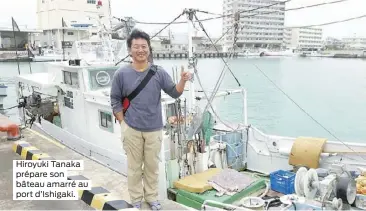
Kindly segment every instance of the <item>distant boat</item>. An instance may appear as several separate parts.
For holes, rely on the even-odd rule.
[[[35,55],[32,59],[32,61],[37,62],[57,61],[62,61],[63,59],[63,55],[61,53],[54,51],[56,50],[50,49],[45,49],[42,54],[43,55]]]
[[[303,57],[325,57],[329,58],[334,57],[334,54],[323,54],[316,51],[312,51],[308,52],[303,52],[298,56]]]
[[[259,57],[260,55],[260,53],[258,52],[254,52],[249,50],[245,50],[242,52],[238,52],[238,57]]]
[[[294,50],[296,49],[288,48],[287,49],[278,51],[273,51],[265,50],[260,53],[261,58],[263,56],[295,56],[299,54]]]

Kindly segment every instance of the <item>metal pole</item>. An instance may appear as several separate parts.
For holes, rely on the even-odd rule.
[[[65,51],[64,47],[65,43],[65,38],[64,40],[65,36],[65,29],[64,28],[65,26],[63,16],[62,19],[62,30],[63,36],[62,43],[63,57],[63,61],[65,61]]]
[[[192,37],[193,37],[193,23],[192,23],[194,16],[195,10],[191,9],[188,9],[187,11],[186,9],[188,22],[187,21],[188,27],[188,70],[192,75],[193,77],[194,73],[194,60],[193,55],[194,57],[193,51],[194,53]],[[192,76],[192,80],[191,80],[188,85],[189,87],[188,108],[192,113],[195,106],[195,88],[193,78]]]
[[[12,17],[12,24],[13,34],[15,47],[16,53],[16,58],[18,69],[18,73],[20,76],[20,70],[18,56],[17,48],[16,39],[14,24],[15,21]],[[19,28],[17,25],[18,29],[19,31]]]

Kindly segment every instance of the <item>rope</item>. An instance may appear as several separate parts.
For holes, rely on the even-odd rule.
[[[14,106],[7,108],[0,108],[0,111],[10,110],[11,109],[16,108],[19,106],[17,105],[15,106]]]

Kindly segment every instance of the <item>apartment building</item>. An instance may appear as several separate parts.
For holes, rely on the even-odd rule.
[[[323,42],[322,40],[323,36],[323,32],[321,28],[294,28],[292,29],[285,29],[284,34],[284,43],[286,47],[300,49],[312,49],[317,50],[322,48],[323,46]]]
[[[366,37],[347,37],[342,39],[342,43],[344,43],[345,47],[345,48],[350,49],[366,49]]]
[[[37,0],[37,9],[38,29],[43,30],[43,35],[41,39],[41,46],[52,46],[56,48],[62,48],[62,40],[65,39],[64,46],[69,48],[75,40],[86,39],[92,35],[96,35],[97,29],[95,26],[98,22],[99,16],[110,17],[111,11],[110,4],[110,0]],[[109,20],[105,19],[103,22],[108,28],[111,25]],[[65,33],[63,34],[63,28],[62,19],[64,19]]]
[[[246,11],[261,8],[257,10],[249,12],[242,12],[240,16],[240,21],[239,26],[243,30],[239,30],[237,43],[239,48],[278,48],[283,47],[285,14],[285,3],[280,3],[273,6],[269,6],[283,0],[223,0],[223,15],[229,15],[223,18],[223,34],[232,27],[235,22],[233,14],[238,11]],[[229,49],[234,40],[234,33],[232,29],[224,39],[224,49]]]

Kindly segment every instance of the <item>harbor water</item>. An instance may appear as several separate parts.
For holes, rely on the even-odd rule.
[[[240,83],[241,88],[228,70],[219,89],[230,89],[243,88],[247,89],[248,122],[254,126],[269,134],[294,137],[301,136],[324,137],[330,140],[337,140],[318,124],[320,124],[342,141],[361,142],[366,142],[366,60],[356,59],[312,58],[282,57],[240,58],[229,60],[228,63],[233,73]],[[241,95],[233,94],[214,102],[221,119],[239,122],[243,121],[242,114],[243,104]],[[206,91],[212,90],[224,66],[223,61],[219,58],[213,59],[199,59],[197,64],[200,78]],[[4,108],[16,105],[16,101],[14,85],[12,78],[18,74],[18,68],[17,63],[0,63],[0,79],[8,85],[8,97],[4,99]],[[155,63],[162,66],[172,75],[172,68],[177,67],[179,73],[181,65],[187,65],[187,60],[160,60],[154,59]],[[44,63],[32,63],[24,62],[20,64],[20,74],[29,74],[31,66],[32,73],[45,71]],[[12,119],[17,120],[17,108],[5,112]],[[195,81],[197,91],[202,89],[195,79]],[[315,120],[309,117],[306,113],[312,116]],[[287,97],[288,95],[296,104]],[[278,87],[271,82],[272,80]]]

